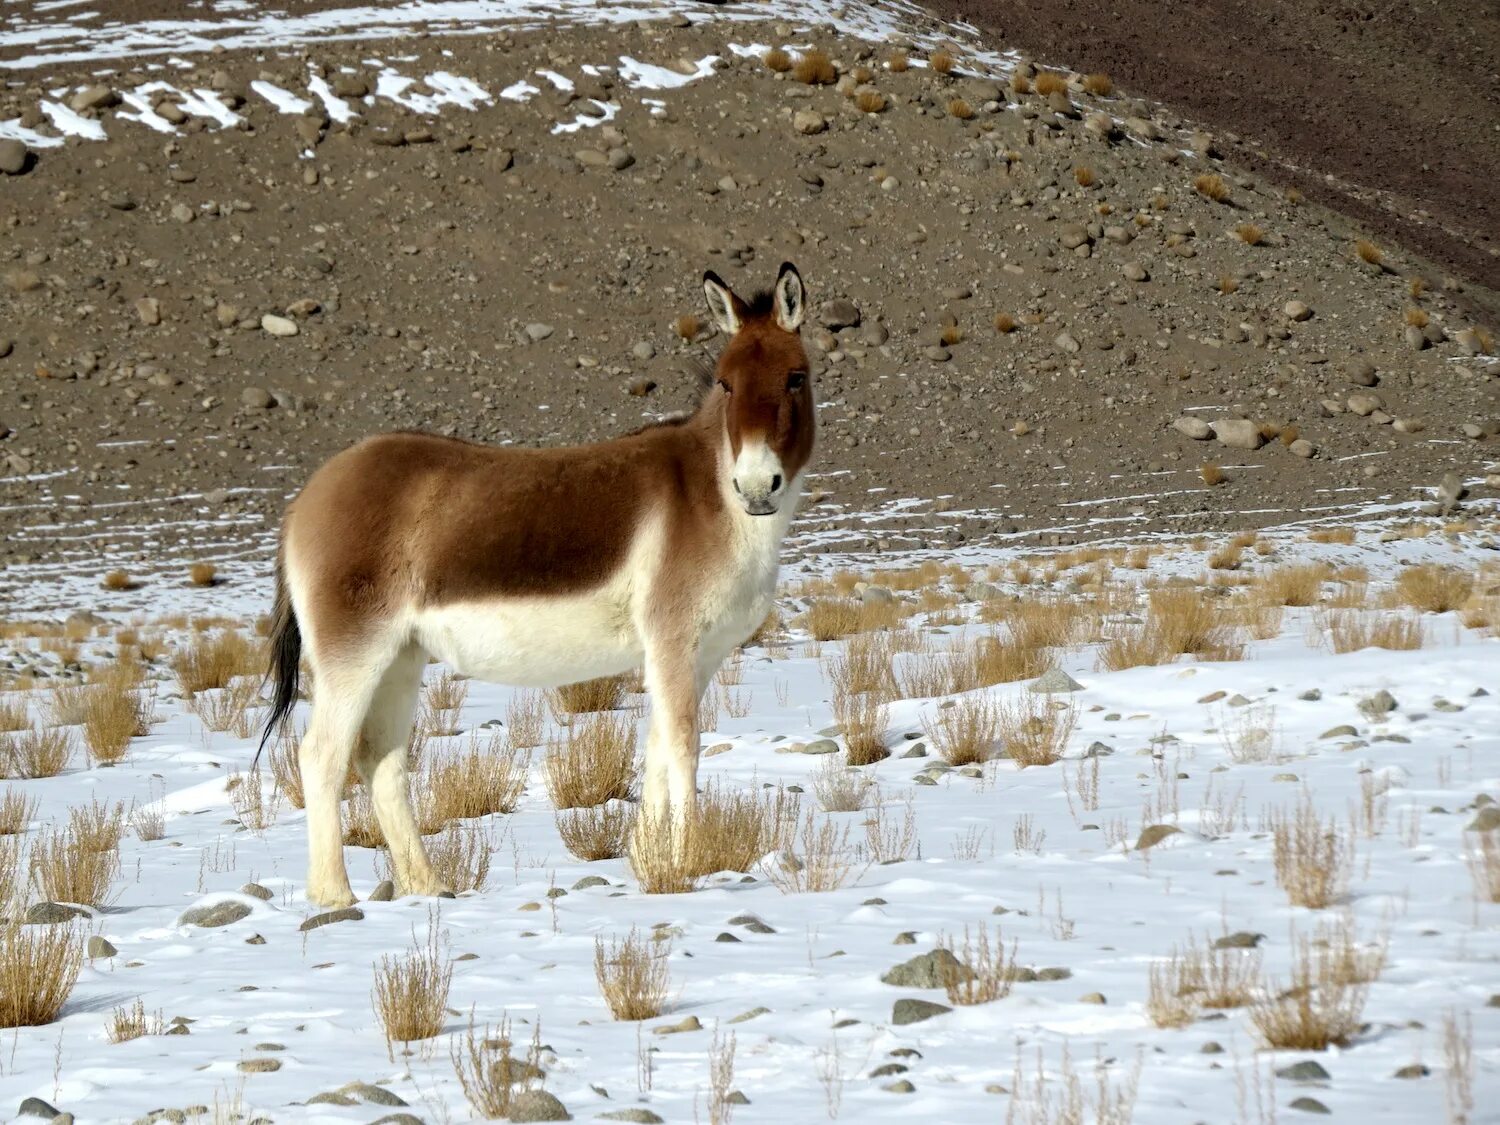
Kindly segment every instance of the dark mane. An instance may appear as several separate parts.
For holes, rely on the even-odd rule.
[[[769,289],[763,289],[755,293],[746,303],[746,317],[751,318],[758,318],[771,315],[774,310],[774,292]]]
[[[624,437],[635,436],[657,428],[683,425],[695,416],[709,390],[713,387],[716,361],[700,355],[689,358],[684,365],[684,373],[693,377],[697,385],[698,394],[697,398],[689,409],[674,413],[656,421],[647,423],[622,435]]]

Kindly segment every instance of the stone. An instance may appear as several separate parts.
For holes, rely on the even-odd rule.
[[[882,1087],[884,1090],[895,1093],[911,1093],[915,1092],[916,1088],[909,1080],[901,1079],[897,1081],[886,1085]]]
[[[23,916],[23,923],[31,925],[49,925],[71,923],[74,919],[89,917],[87,912],[75,906],[52,902],[39,902],[28,907]]]
[[[966,981],[974,979],[975,973],[948,949],[938,948],[894,966],[880,977],[881,982],[898,987],[934,989],[945,987],[945,978]]]
[[[17,1110],[17,1116],[26,1117],[36,1117],[51,1121],[60,1115],[60,1111],[40,1098],[34,1097],[26,1097],[20,1104]]]
[[[1162,824],[1153,824],[1142,828],[1134,848],[1139,851],[1148,850],[1173,835],[1180,834],[1181,830],[1174,825]]]
[[[90,935],[86,947],[86,955],[91,959],[112,958],[118,954],[118,950],[111,942],[99,935]]]
[[[252,909],[248,904],[233,900],[224,900],[217,902],[198,905],[188,908],[178,919],[178,925],[190,925],[202,928],[218,928],[232,924],[250,916]]]
[[[1220,419],[1211,424],[1215,436],[1219,443],[1229,448],[1245,450],[1258,450],[1265,441],[1258,424],[1252,420],[1242,419]]]
[[[1422,432],[1426,429],[1425,422],[1419,419],[1406,417],[1397,417],[1391,427],[1397,432],[1405,434],[1414,434]]]
[[[1299,300],[1293,300],[1286,303],[1283,307],[1283,313],[1290,320],[1297,322],[1302,322],[1312,318],[1313,310],[1305,303]]]
[[[73,95],[68,104],[74,110],[80,112],[113,107],[119,105],[121,100],[119,94],[105,85],[93,85],[82,90]]]
[[[1431,1072],[1428,1067],[1419,1063],[1399,1067],[1393,1074],[1393,1078],[1405,1080],[1421,1079],[1429,1076]]]
[[[523,1090],[512,1096],[508,1118],[511,1123],[567,1121],[572,1119],[562,1102],[554,1095],[544,1090]]]
[[[598,875],[588,875],[581,878],[571,886],[574,891],[584,890],[598,886],[609,886],[608,880]]]
[[[1348,737],[1358,737],[1358,732],[1357,728],[1349,724],[1340,724],[1327,730],[1320,735],[1320,739],[1326,739]]]
[[[547,339],[553,335],[556,329],[551,325],[538,322],[534,322],[526,325],[524,330],[527,338],[533,342],[540,342]]]
[[[240,888],[239,893],[265,901],[270,901],[273,897],[273,892],[259,883],[251,882],[245,884]]]
[[[1287,447],[1293,455],[1303,459],[1310,459],[1316,455],[1318,449],[1310,440],[1303,438],[1297,438]]]
[[[653,1028],[653,1033],[659,1035],[665,1035],[685,1033],[703,1030],[701,1022],[697,1016],[690,1015],[675,1024],[661,1025]]]
[[[1144,282],[1149,280],[1149,273],[1144,266],[1137,262],[1130,262],[1121,267],[1122,275],[1128,280],[1135,282]]]
[[[1321,1064],[1314,1060],[1304,1060],[1276,1069],[1276,1077],[1295,1082],[1318,1082],[1331,1080],[1331,1075]]]
[[[261,387],[247,387],[242,390],[240,398],[242,405],[249,409],[256,410],[263,410],[272,408],[275,404],[275,397],[268,389]]]
[[[393,1092],[374,1084],[356,1081],[345,1084],[336,1092],[342,1095],[351,1096],[365,1103],[389,1107],[405,1107],[409,1104]]]
[[[1194,440],[1207,440],[1214,435],[1213,427],[1202,419],[1190,416],[1180,416],[1171,423],[1172,428],[1184,436]]]
[[[1472,821],[1464,827],[1466,832],[1491,832],[1500,831],[1500,806],[1492,805],[1487,805],[1480,809]]]
[[[632,1107],[624,1109],[604,1112],[598,1115],[598,1119],[634,1123],[638,1125],[663,1125],[664,1119],[654,1112],[643,1107]]]
[[[954,1010],[945,1005],[921,999],[901,998],[893,1004],[892,1025],[901,1026],[922,1022]]]
[[[824,327],[834,331],[848,327],[858,327],[861,322],[861,313],[854,301],[842,297],[829,300],[822,306],[820,320]]]
[[[363,920],[365,915],[358,907],[348,907],[316,914],[306,919],[299,925],[299,932],[309,932],[330,925],[342,922]]]
[[[298,335],[300,331],[298,324],[293,320],[287,317],[269,313],[262,316],[260,323],[263,330],[271,336],[284,338]]]
[[[1075,692],[1084,690],[1083,686],[1060,668],[1054,667],[1049,669],[1028,685],[1028,691],[1038,694],[1058,694]]]
[[[0,139],[0,174],[11,175],[19,175],[27,171],[30,154],[29,150],[23,142],[13,139]]]
[[[1106,996],[1099,992],[1092,992],[1083,995],[1079,999],[1080,1003],[1103,1005],[1107,1004]]]
[[[827,128],[827,122],[821,113],[813,110],[797,110],[793,116],[793,128],[802,135],[813,135],[821,133]]]
[[[1435,498],[1440,514],[1447,515],[1456,509],[1467,492],[1460,474],[1451,471],[1444,474],[1436,490]]]
[[[270,1073],[281,1070],[282,1064],[280,1059],[265,1057],[258,1057],[241,1060],[237,1065],[237,1069],[243,1073]]]
[[[1379,395],[1371,393],[1356,393],[1347,398],[1347,407],[1350,412],[1366,418],[1384,406],[1384,401]]]
[[[377,902],[387,902],[395,899],[395,887],[392,880],[381,880],[368,897],[368,901]]]
[[[1326,1115],[1331,1114],[1331,1110],[1317,1099],[1307,1096],[1301,1096],[1289,1103],[1289,1108],[1305,1112]]]
[[[1358,705],[1359,709],[1366,717],[1374,719],[1387,714],[1397,709],[1398,703],[1388,690],[1383,689],[1360,701]]]

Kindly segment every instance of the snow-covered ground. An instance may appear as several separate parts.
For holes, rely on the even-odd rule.
[[[918,845],[904,862],[870,865],[859,855],[847,886],[820,894],[785,894],[761,870],[715,876],[688,895],[643,895],[625,860],[580,863],[560,843],[537,752],[518,810],[483,822],[495,853],[487,889],[448,901],[361,902],[365,917],[304,933],[304,814],[283,803],[265,830],[239,824],[225,782],[250,765],[255,741],[205,732],[162,667],[154,727],[115,768],[89,767],[82,753],[61,777],[4,784],[40,802],[30,836],[90,800],[163,810],[164,839],[123,839],[116,900],[82,925],[119,951],[85,966],[60,1021],[7,1033],[0,1055],[0,1107],[36,1096],[84,1121],[133,1120],[157,1108],[239,1104],[274,1121],[369,1122],[387,1109],[301,1102],[354,1081],[380,1084],[428,1122],[472,1119],[449,1058],[452,1038],[508,1014],[523,1044],[539,1022],[547,1086],[578,1120],[638,1106],[669,1122],[709,1120],[709,1044],[735,1032],[735,1121],[1001,1121],[1012,1109],[1017,1064],[1025,1069],[1016,1120],[1027,1121],[1039,1056],[1055,1097],[1065,1050],[1090,1097],[1098,1059],[1117,1089],[1138,1081],[1133,1120],[1163,1124],[1297,1119],[1296,1099],[1313,1098],[1341,1120],[1436,1122],[1445,1118],[1444,1016],[1472,1019],[1475,1122],[1500,1117],[1500,907],[1477,898],[1466,859],[1477,802],[1500,796],[1500,639],[1447,613],[1425,615],[1428,648],[1334,654],[1318,643],[1320,608],[1287,609],[1277,636],[1248,644],[1243,660],[1098,671],[1096,643],[1055,654],[1082,689],[1066,696],[1077,714],[1064,762],[1021,770],[1005,756],[972,770],[942,770],[930,736],[943,699],[904,699],[891,706],[888,760],[858,770],[870,780],[863,811],[828,814],[858,850],[877,807],[891,823],[913,811]],[[1319,1054],[1262,1051],[1244,1009],[1202,1015],[1183,1029],[1157,1029],[1146,1013],[1149,967],[1188,942],[1242,931],[1261,935],[1265,976],[1286,980],[1295,940],[1336,919],[1388,952],[1351,1045]],[[784,646],[748,649],[705,745],[700,778],[738,789],[800,785],[804,812],[821,818],[814,784],[844,758],[785,751],[815,741],[832,723],[827,662],[843,644],[812,645],[794,623]],[[1059,978],[1019,982],[1007,998],[899,1026],[891,1018],[899,998],[944,1001],[943,991],[892,987],[880,975],[939,940],[983,925],[1015,947],[1018,963]],[[426,939],[432,925],[454,966],[448,1025],[440,1040],[390,1056],[371,1002],[374,963]],[[1437,560],[1479,572],[1481,591],[1500,582],[1478,531],[1381,539],[1367,530],[1351,545],[1309,543],[1300,533],[1268,537],[1270,553],[1245,552],[1241,575],[1314,558],[1369,570],[1371,605],[1402,563]],[[1325,911],[1291,907],[1276,880],[1264,815],[1308,798],[1354,842],[1348,894]],[[632,927],[669,929],[671,997],[665,1014],[642,1025],[612,1021],[594,980],[595,937],[621,938]],[[155,597],[158,612],[234,606],[241,619],[266,609],[268,589],[255,582]],[[1110,579],[1125,584],[1204,573],[1210,543],[1175,546]],[[474,732],[503,734],[511,690],[472,682],[454,743]],[[109,1042],[110,1013],[139,999],[148,1013],[189,1019],[188,1034]],[[905,623],[940,648],[1000,626],[973,622],[979,602],[942,610],[971,624]],[[217,930],[178,924],[185,908],[227,898],[247,904],[250,916]],[[974,576],[996,563],[1000,591],[1035,599],[1049,587],[1015,584],[1006,553],[961,558]],[[379,880],[376,852],[348,848],[352,878],[362,898]],[[1313,1056],[1331,1077],[1306,1086],[1272,1073]],[[1098,563],[1078,560],[1049,589],[1075,598]],[[1149,851],[1133,847],[1147,823],[1181,829]],[[112,629],[80,645],[85,662],[113,652]],[[1397,707],[1373,719],[1359,703],[1384,689]],[[1379,824],[1357,826],[1366,789],[1378,793]],[[996,702],[1025,698],[1025,683],[984,689]],[[781,607],[789,622],[805,606],[793,583]],[[238,893],[251,880],[272,891],[269,902]],[[1097,762],[1097,808],[1080,796]],[[244,1073],[239,1064],[262,1058],[280,1067]],[[692,1016],[702,1030],[658,1034]],[[570,889],[591,874],[608,884]],[[1394,1077],[1420,1063],[1427,1077]]]

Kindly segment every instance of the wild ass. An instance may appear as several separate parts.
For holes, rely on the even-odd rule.
[[[300,660],[305,650],[313,681],[311,717],[299,752],[309,836],[308,899],[333,908],[355,902],[343,860],[340,803],[351,758],[369,793],[400,884],[407,893],[436,894],[446,890],[428,861],[412,810],[406,758],[413,715],[429,653],[467,676],[516,686],[551,687],[643,668],[653,710],[646,749],[643,814],[681,845],[695,811],[699,702],[720,662],[766,618],[773,596],[780,548],[795,508],[814,443],[814,408],[808,362],[799,334],[806,304],[801,276],[788,262],[771,291],[744,302],[711,271],[703,281],[712,316],[726,336],[712,385],[694,414],[600,444],[541,450],[498,448],[414,432],[380,434],[341,452],[320,468],[285,512],[270,646],[275,698],[261,745],[287,717],[297,698]]]

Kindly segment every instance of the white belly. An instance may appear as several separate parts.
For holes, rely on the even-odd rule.
[[[643,649],[627,600],[608,589],[583,595],[516,598],[456,604],[420,612],[415,623],[415,640],[429,653],[464,675],[491,682],[527,687],[551,687],[625,672],[641,665]]]

